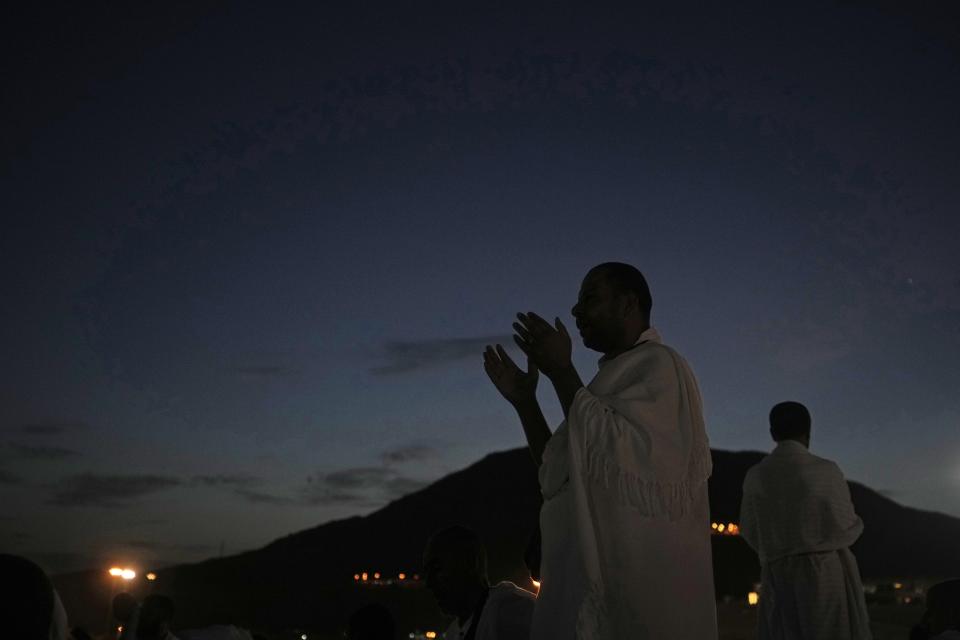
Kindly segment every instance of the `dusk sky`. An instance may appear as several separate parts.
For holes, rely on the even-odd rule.
[[[807,4],[774,12],[763,3],[628,10],[542,3],[520,11],[510,3],[355,3],[355,9],[193,2],[178,6],[72,6],[5,19],[0,172],[2,319],[0,323],[0,549],[31,556],[51,572],[126,562],[144,568],[245,550],[329,520],[372,510],[488,454],[524,444],[519,422],[482,372],[483,345],[509,341],[514,313],[530,310],[568,322],[582,276],[596,263],[615,260],[637,265],[651,282],[654,326],[690,361],[700,381],[713,448],[769,450],[767,412],[778,400],[799,399],[814,415],[812,450],[838,462],[846,474],[903,504],[960,516],[960,24],[950,2]],[[595,373],[597,356],[575,342],[575,362],[585,380]],[[547,380],[539,394],[553,426],[561,413]]]

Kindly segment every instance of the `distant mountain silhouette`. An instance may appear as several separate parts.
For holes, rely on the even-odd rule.
[[[540,497],[536,471],[526,448],[491,454],[467,468],[444,477],[425,488],[397,500],[370,515],[335,521],[283,537],[260,549],[233,556],[160,570],[157,581],[143,586],[175,597],[180,627],[228,621],[254,628],[277,630],[293,626],[319,631],[333,631],[351,611],[368,601],[381,601],[394,611],[402,629],[441,627],[443,618],[424,589],[413,587],[358,587],[354,580],[354,573],[379,571],[385,576],[418,572],[423,545],[430,533],[447,524],[462,523],[477,530],[488,546],[492,580],[508,579],[527,587],[531,583],[522,556],[537,526]],[[960,519],[904,507],[858,483],[850,483],[853,501],[865,524],[865,533],[854,547],[864,578],[960,575]],[[747,469],[762,459],[763,453],[713,451],[714,469],[709,488],[713,520],[737,523],[742,482]],[[759,564],[753,552],[739,537],[715,536],[713,540],[715,579],[718,596],[742,596],[759,578]],[[84,572],[56,578],[73,621],[101,627],[106,607],[105,581],[99,573]]]

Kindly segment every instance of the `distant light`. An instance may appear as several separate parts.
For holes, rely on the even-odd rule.
[[[147,580],[152,581],[156,580],[157,579],[157,575],[153,572],[149,572],[145,576]]]
[[[437,633],[434,631],[427,631],[424,636],[428,639],[433,639],[437,637]]]
[[[903,598],[903,600],[905,604],[910,604],[912,600],[912,598],[908,596]]]
[[[123,626],[121,625],[117,627],[117,631],[118,633],[122,633],[123,629]]]
[[[354,578],[355,581],[359,581],[360,579],[360,574],[354,574],[353,578]]]
[[[409,638],[412,639],[410,640],[415,639],[415,635],[412,631],[410,634],[409,632]]]
[[[379,580],[381,576],[382,575],[378,572],[375,572],[373,577],[375,578],[373,579]]]
[[[307,634],[301,634],[300,638],[302,639],[300,640],[307,640]]]
[[[712,522],[714,523],[711,523],[711,528],[715,530],[718,528],[718,524],[716,522]]]
[[[111,576],[118,577],[122,575],[123,571],[124,570],[118,567],[113,567],[109,569],[109,573]]]
[[[759,601],[759,594],[756,592],[749,592],[747,595],[748,604],[751,606],[756,606]]]
[[[368,580],[368,576],[367,572],[363,572],[361,575],[361,579],[364,581],[366,581]]]
[[[413,580],[419,580],[419,575],[414,573]]]
[[[398,579],[402,581],[406,579],[406,574],[401,572],[401,573],[398,574]]]
[[[719,523],[717,527],[717,531],[721,533],[724,531],[725,527],[726,526],[722,523]]]
[[[894,585],[894,589],[900,589],[903,587],[902,583],[898,582],[894,582],[893,587]]]
[[[531,578],[531,581],[536,590],[539,592],[539,591],[541,587],[541,581],[536,580]]]
[[[137,575],[135,571],[131,569],[124,569],[120,575],[122,579],[129,581],[134,579]]]

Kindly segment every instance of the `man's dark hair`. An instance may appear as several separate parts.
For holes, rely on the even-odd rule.
[[[3,625],[2,636],[22,640],[48,640],[54,607],[54,591],[49,579],[41,568],[26,558],[7,554],[0,554],[0,617]]]
[[[642,273],[636,268],[628,264],[616,262],[607,262],[596,266],[590,271],[597,271],[601,272],[614,289],[619,293],[631,293],[637,296],[639,308],[649,322],[652,308],[652,298],[648,284]]]
[[[371,603],[360,608],[351,615],[348,622],[348,640],[395,640],[396,629],[393,617],[385,606],[378,603]]]
[[[778,442],[789,439],[797,439],[809,437],[811,426],[811,418],[808,410],[802,403],[792,401],[780,402],[772,408],[769,417],[771,437]]]
[[[112,602],[112,609],[114,618],[119,621],[125,624],[134,612],[138,604],[136,598],[128,592],[121,592],[115,596]]]
[[[935,609],[950,613],[950,616],[953,620],[952,628],[955,629],[960,625],[960,579],[953,579],[938,583],[929,588],[926,595],[926,603],[929,610]]]
[[[173,600],[166,596],[158,594],[151,594],[144,598],[141,607],[137,630],[137,637],[152,638],[158,635],[161,627],[164,623],[169,626],[172,622],[175,611]]]
[[[429,539],[428,546],[437,549],[451,549],[471,555],[474,559],[481,575],[485,577],[487,572],[487,558],[485,546],[477,533],[470,528],[460,525],[454,525],[442,529],[433,534]]]

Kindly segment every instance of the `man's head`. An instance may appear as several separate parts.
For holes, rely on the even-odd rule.
[[[135,597],[129,593],[125,592],[121,592],[114,597],[112,604],[113,617],[122,624],[127,624],[135,610],[137,606],[137,601]]]
[[[362,607],[352,614],[348,622],[347,640],[395,640],[395,625],[392,615],[382,604],[373,603]]]
[[[440,608],[446,613],[456,615],[470,614],[477,593],[488,586],[486,551],[478,535],[472,530],[462,526],[452,526],[437,532],[429,539],[424,553],[423,562],[427,588],[432,592]]]
[[[23,557],[5,554],[0,554],[0,612],[3,622],[2,636],[27,640],[49,640],[55,613],[55,598],[53,586],[43,570],[37,565]]]
[[[591,269],[583,280],[577,302],[571,310],[586,347],[605,354],[617,353],[632,346],[642,332],[650,326],[652,300],[648,285],[642,273],[634,267],[623,263],[610,262],[601,264]]]
[[[173,601],[167,596],[152,594],[144,598],[140,611],[140,615],[137,627],[137,640],[162,640],[170,629],[175,612]]]
[[[924,621],[926,628],[933,634],[939,634],[949,630],[960,630],[960,579],[955,579],[936,584],[927,590],[926,601],[926,610]]]
[[[769,417],[771,437],[778,443],[787,440],[793,440],[809,446],[811,425],[811,418],[809,412],[805,406],[798,402],[786,401],[776,405],[771,409]]]

